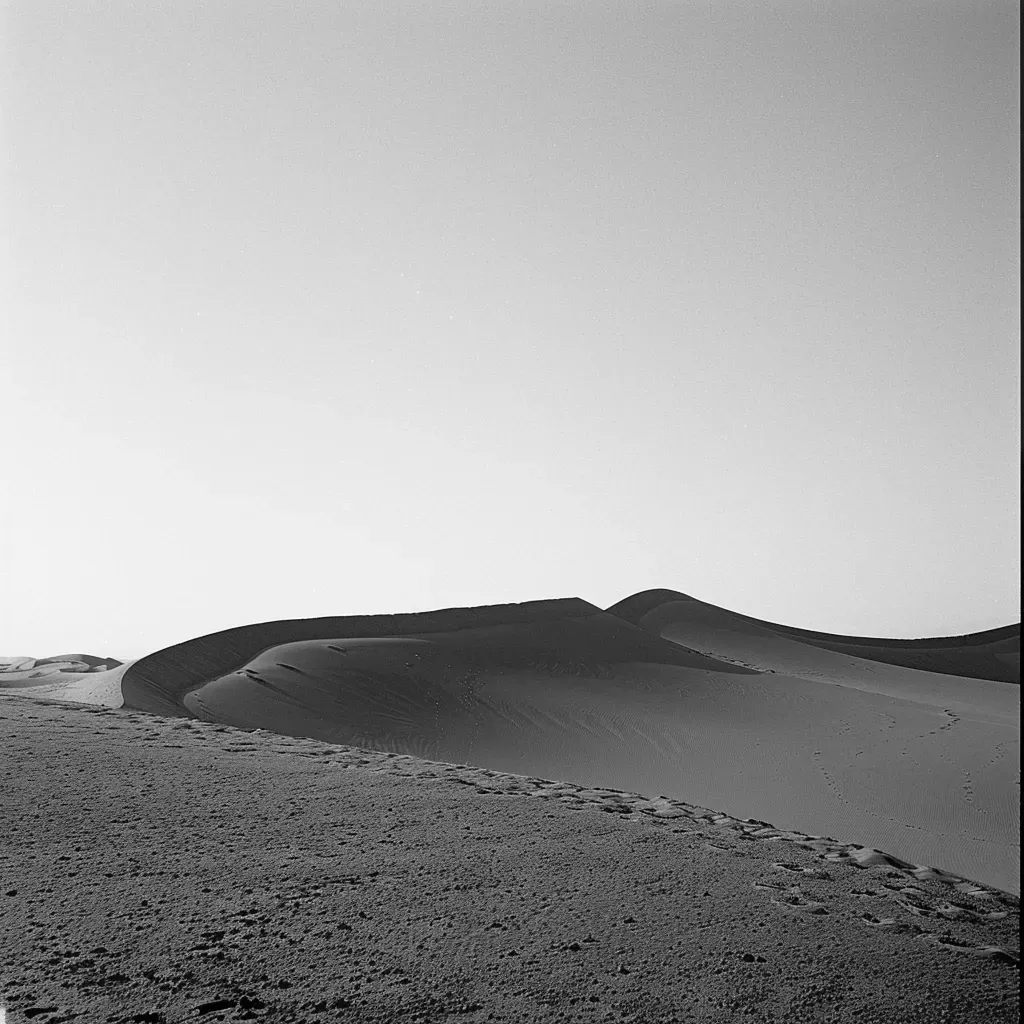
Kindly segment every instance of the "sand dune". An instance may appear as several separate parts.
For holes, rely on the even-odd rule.
[[[648,660],[673,664],[708,665],[708,660],[663,640],[578,598],[395,615],[333,617],[276,621],[233,628],[178,644],[138,660],[124,682],[126,703],[133,708],[162,714],[183,715],[183,695],[244,666],[258,653],[280,644],[338,638],[432,637],[457,656],[463,646],[472,646],[489,664],[520,665],[524,659],[538,666],[548,663],[562,668],[629,660]],[[438,635],[458,633],[448,644]],[[736,671],[736,667],[721,662],[722,670]],[[596,616],[604,616],[598,626],[588,621]]]
[[[615,608],[628,615],[645,606],[636,624],[580,601],[569,600],[399,616],[299,620],[253,625],[200,638],[139,660],[123,677],[126,707],[534,776],[671,797],[878,849],[1011,891],[1019,892],[1018,725],[1019,688],[1008,683],[921,671],[801,642],[713,607],[662,591],[670,600],[631,599]],[[960,648],[930,641],[929,651]]]
[[[0,696],[16,692],[26,693],[36,697],[107,706],[116,708],[124,705],[120,682],[132,662],[81,654],[72,654],[41,659],[25,658],[0,658]]]
[[[1015,643],[1010,629],[990,643],[925,642],[933,672],[891,662],[889,640],[856,644],[758,623],[669,591],[631,598],[607,612],[577,599],[392,616],[277,621],[215,633],[112,668],[98,658],[7,659],[0,670],[0,744],[5,783],[0,838],[0,1003],[26,1019],[172,1022],[188,1020],[545,1022],[666,1021],[996,1023],[1019,1019],[1018,684],[982,677]],[[975,647],[972,678],[953,674]]]
[[[40,659],[21,657],[0,657],[0,678],[5,684],[10,685],[19,680],[28,680],[56,674],[87,674],[111,670],[123,664],[120,660],[78,653],[53,656]]]
[[[771,637],[791,640],[795,649],[816,648],[878,663],[955,676],[1020,683],[1020,623],[968,635],[914,639],[889,639],[834,635],[771,623],[724,609],[671,590],[650,590],[633,595],[608,609],[613,614],[664,636],[671,632],[683,643],[688,636],[700,645],[711,634],[716,644],[733,643],[740,637]],[[754,645],[752,655],[759,665],[761,659],[773,660],[765,645]],[[824,666],[841,664],[835,661],[823,661]],[[737,635],[732,638],[722,636],[726,631]]]

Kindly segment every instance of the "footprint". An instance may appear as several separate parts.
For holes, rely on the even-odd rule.
[[[980,946],[973,949],[973,955],[992,959],[1011,964],[1019,964],[1019,956],[998,946]]]
[[[881,918],[869,913],[861,913],[860,920],[864,923],[873,927],[889,927],[898,926],[899,922],[893,918]]]
[[[830,913],[822,903],[806,899],[803,895],[797,892],[790,892],[780,895],[780,899],[773,899],[771,902],[786,910],[816,915],[824,915]]]
[[[928,917],[935,916],[932,910],[917,902],[908,899],[896,898],[895,902],[905,910],[915,916]]]
[[[816,869],[803,867],[789,862],[772,862],[771,867],[777,870],[798,874],[813,874]]]
[[[976,918],[977,916],[971,908],[956,903],[946,902],[934,908],[936,912],[945,917],[950,918],[961,918],[963,917]]]
[[[923,937],[929,943],[950,951],[964,953],[1009,964],[1019,964],[1019,955],[998,946],[988,945],[977,946],[961,942],[949,936],[939,936],[929,935]]]
[[[893,934],[923,935],[924,929],[918,924],[911,922],[902,922],[895,918],[879,917],[869,914],[861,914],[857,919],[862,924]]]

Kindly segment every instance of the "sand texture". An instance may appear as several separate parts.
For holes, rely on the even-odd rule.
[[[390,617],[300,620],[251,626],[189,641],[138,661],[124,676],[125,702],[131,708],[560,780],[576,784],[660,794],[789,828],[857,843],[1019,893],[1019,684],[907,668],[809,644],[675,594],[633,623],[576,600]],[[927,650],[961,650],[931,639]]]
[[[871,850],[817,839],[676,801],[351,748],[210,723],[31,698],[23,692],[0,702],[3,813],[0,817],[0,992],[13,1020],[180,1023],[190,1021],[568,1022],[998,1022],[1018,1020],[1019,900],[997,890],[924,870]]]
[[[996,1022],[1018,1019],[1019,893],[1019,625],[972,636],[905,641],[831,636],[754,620],[668,590],[637,594],[606,611],[576,599],[402,615],[286,620],[221,631],[127,663],[85,655],[0,660],[0,1001],[14,1021],[175,1024],[188,1021],[533,1021]]]
[[[13,693],[22,693],[35,697],[118,708],[124,704],[120,681],[133,662],[120,662],[114,659],[103,659],[87,655],[70,655],[56,658],[40,659],[0,659],[0,697]]]

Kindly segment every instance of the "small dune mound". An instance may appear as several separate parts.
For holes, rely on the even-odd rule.
[[[852,850],[848,854],[849,861],[863,868],[885,866],[907,870],[912,870],[915,866],[889,854],[872,848],[861,848]]]

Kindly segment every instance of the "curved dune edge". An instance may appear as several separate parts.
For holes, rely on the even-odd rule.
[[[404,614],[323,617],[272,621],[233,627],[178,643],[138,659],[124,681],[126,706],[137,710],[174,716],[189,715],[181,703],[184,695],[207,682],[243,667],[249,660],[261,652],[284,643],[328,638],[367,637],[399,637],[427,632],[460,630],[485,626],[540,622],[601,614],[601,609],[579,599],[561,599],[513,604],[450,609]]]
[[[616,617],[577,597],[507,604],[445,609],[405,614],[327,617],[270,621],[234,627],[179,643],[138,659],[124,678],[125,705],[139,711],[178,716],[189,714],[183,703],[184,696],[209,682],[240,669],[259,654],[286,643],[328,639],[430,637],[442,634],[463,634],[468,637],[486,631],[517,630],[531,636],[526,645],[536,653],[544,646],[544,634],[572,629],[576,633],[569,644],[560,644],[559,656],[579,656],[601,660],[600,648],[606,644],[615,651],[614,661],[647,660],[689,665],[694,658],[707,661],[707,656],[657,636],[628,621]],[[724,671],[748,671],[722,661],[718,667]]]

